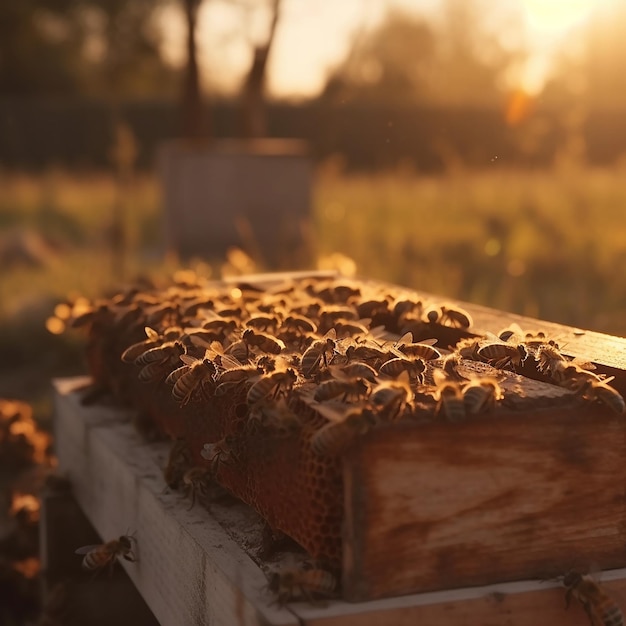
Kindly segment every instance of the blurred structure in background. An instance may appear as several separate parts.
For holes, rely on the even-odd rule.
[[[280,16],[281,0],[270,0],[266,3],[250,2],[239,3],[242,11],[242,28],[249,41],[251,64],[242,82],[238,112],[239,137],[219,141],[209,132],[201,95],[196,37],[197,15],[201,0],[184,0],[187,30],[187,54],[183,98],[183,138],[165,143],[159,148],[158,169],[162,186],[165,216],[165,243],[167,251],[183,259],[223,257],[228,249],[234,246],[242,247],[264,267],[275,269],[310,265],[311,257],[303,235],[310,212],[312,169],[305,142],[301,140],[269,139],[265,107],[267,65]],[[264,35],[256,42],[251,35],[251,18],[261,9],[267,22]]]

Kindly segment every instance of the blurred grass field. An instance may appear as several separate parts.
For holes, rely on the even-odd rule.
[[[621,279],[626,269],[626,188],[623,168],[587,169],[564,167],[549,171],[495,171],[424,178],[410,173],[346,176],[327,169],[319,170],[314,191],[311,230],[312,247],[318,260],[338,251],[356,262],[358,276],[390,281],[424,291],[603,332],[626,336],[626,286]],[[57,303],[72,295],[97,296],[141,274],[168,277],[177,263],[163,254],[160,190],[155,178],[136,176],[121,198],[114,177],[103,175],[78,175],[52,170],[39,176],[0,173],[0,353],[6,356],[0,364],[0,397],[17,397],[34,403],[36,416],[48,415],[47,394],[50,378],[82,372],[81,339],[71,334],[53,335],[46,330],[45,322]],[[116,204],[122,212],[124,237],[117,236],[112,215]],[[123,262],[111,251],[114,244],[123,251]],[[214,259],[211,266],[217,275],[221,259]]]

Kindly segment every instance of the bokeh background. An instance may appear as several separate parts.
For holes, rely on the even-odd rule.
[[[162,186],[155,165],[159,146],[170,140],[211,141],[239,136],[305,139],[314,167],[310,214],[302,234],[311,253],[298,267],[287,258],[280,269],[331,266],[450,297],[614,334],[625,334],[626,206],[626,90],[626,5],[618,0],[346,0],[26,0],[0,4],[0,349],[0,395],[32,401],[37,419],[47,419],[49,377],[81,371],[80,341],[61,331],[67,299],[97,296],[141,275],[165,276],[184,265],[218,277],[225,256],[183,259],[166,245]],[[236,271],[277,269],[245,242],[229,258]]]

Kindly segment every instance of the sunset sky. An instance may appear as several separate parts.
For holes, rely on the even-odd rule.
[[[444,0],[284,0],[283,12],[269,66],[269,89],[273,95],[284,97],[304,97],[314,95],[322,88],[327,74],[346,54],[355,34],[372,28],[381,22],[389,9],[397,8],[435,20],[439,17]],[[525,65],[511,81],[531,92],[539,92],[548,75],[555,52],[563,46],[575,43],[580,30],[596,13],[609,9],[622,0],[484,0],[486,25],[496,32],[505,46],[523,43],[530,53]],[[202,70],[225,89],[236,89],[249,62],[250,47],[243,35],[241,24],[245,21],[250,25],[248,32],[262,32],[266,22],[262,9],[243,13],[240,3],[231,3],[226,0],[204,0],[199,19],[199,39]],[[184,26],[179,12],[173,7],[164,12],[166,58],[179,65],[184,57]]]

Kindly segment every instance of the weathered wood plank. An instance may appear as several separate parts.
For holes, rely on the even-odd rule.
[[[85,379],[55,380],[56,445],[60,472],[67,474],[73,485],[75,497],[88,518],[105,541],[126,533],[134,533],[137,540],[138,563],[121,562],[162,626],[215,624],[224,625],[296,625],[299,621],[290,611],[271,605],[272,597],[265,592],[266,579],[262,572],[234,542],[210,514],[199,507],[190,511],[178,493],[166,493],[161,471],[169,448],[167,444],[148,444],[141,439],[129,422],[131,413],[115,407],[82,407],[77,394],[71,391]],[[76,567],[80,568],[81,557],[76,555]]]
[[[301,619],[303,626],[411,626],[418,624],[444,626],[531,626],[547,624],[551,626],[589,626],[589,619],[581,606],[573,602],[569,609],[565,611],[564,588],[554,582],[523,581],[487,586],[420,594],[354,604],[332,603],[327,607],[319,608],[300,604],[291,606]],[[607,571],[602,574],[602,586],[618,604],[626,594],[626,569]]]
[[[574,567],[585,571],[591,563],[607,569],[626,566],[625,492],[626,421],[594,407],[579,413],[555,408],[526,415],[518,413],[458,424],[400,425],[365,436],[351,451],[343,468],[346,497],[344,548],[344,591],[351,600],[371,599],[398,594],[552,576]]]

